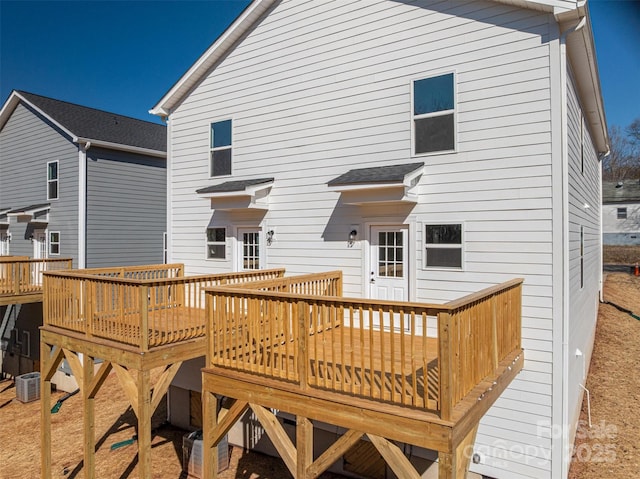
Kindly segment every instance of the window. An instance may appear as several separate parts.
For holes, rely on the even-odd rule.
[[[382,231],[378,233],[378,277],[393,277],[400,278],[404,277],[404,256],[403,231]]]
[[[211,124],[210,141],[210,176],[213,177],[231,175],[232,147],[232,120],[225,120],[217,122]]]
[[[225,259],[226,255],[226,228],[207,228],[207,259]]]
[[[618,207],[617,210],[617,219],[627,219],[627,207]]]
[[[462,224],[435,224],[433,225],[426,225],[425,232],[425,267],[462,268]]]
[[[581,173],[584,174],[585,163],[584,152],[584,119],[581,111],[580,113],[580,151],[581,169]]]
[[[453,151],[455,147],[455,124],[454,73],[413,81],[413,149],[415,154],[420,154],[444,151]]]
[[[47,163],[47,200],[58,199],[58,161],[52,161]]]
[[[260,269],[260,256],[259,231],[242,232],[242,268],[245,270],[255,270]]]
[[[49,254],[52,255],[59,255],[60,253],[60,233],[58,232],[50,232],[49,235]]]

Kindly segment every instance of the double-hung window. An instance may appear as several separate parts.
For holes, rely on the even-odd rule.
[[[59,255],[60,253],[60,232],[49,232],[49,254],[52,255]]]
[[[417,155],[430,153],[451,151],[455,150],[455,79],[453,73],[413,81],[413,109],[412,113],[413,153]]]
[[[429,224],[425,226],[425,263],[425,267],[462,268],[462,224]]]
[[[214,177],[231,175],[232,155],[232,119],[225,120],[211,123],[210,134],[210,176]]]
[[[47,199],[50,200],[54,199],[58,199],[58,182],[59,178],[58,173],[58,160],[54,161],[47,162]]]
[[[627,219],[627,207],[618,207],[617,210],[617,219]]]
[[[207,244],[207,252],[206,259],[226,259],[226,228],[215,227],[213,228],[207,228],[206,236]]]

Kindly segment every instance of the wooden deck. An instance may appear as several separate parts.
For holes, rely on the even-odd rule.
[[[42,478],[51,478],[51,379],[63,359],[67,359],[82,393],[85,444],[84,459],[85,478],[95,478],[94,398],[109,373],[114,370],[138,419],[139,476],[149,478],[151,459],[151,417],[183,362],[206,354],[206,317],[204,288],[224,284],[229,285],[246,281],[278,278],[284,275],[284,269],[263,270],[202,276],[185,276],[182,264],[45,272],[43,280],[44,304],[44,324],[41,330],[41,464]],[[94,373],[94,359],[102,359],[101,367]],[[158,374],[154,384],[151,379],[154,369]]]
[[[25,256],[0,256],[0,306],[31,303],[43,301],[43,272],[48,271],[70,270],[72,266],[72,259],[66,258],[31,259]]]
[[[205,439],[205,477],[215,477],[215,445],[247,409],[253,410],[295,478],[315,478],[365,434],[399,477],[416,478],[420,477],[394,440],[438,451],[440,478],[463,478],[470,460],[464,449],[473,443],[480,419],[523,366],[524,358],[520,343],[521,280],[514,280],[442,305],[342,298],[340,271],[208,289],[207,363],[203,375],[203,399]],[[323,421],[349,431],[315,461],[312,453],[313,421]],[[297,416],[296,445],[289,438],[269,409],[286,411]],[[232,407],[218,415],[219,395],[232,397]]]

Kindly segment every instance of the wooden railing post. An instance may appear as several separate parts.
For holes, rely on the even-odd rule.
[[[140,289],[140,303],[141,313],[140,336],[140,344],[141,350],[145,352],[149,350],[149,328],[148,307],[149,285],[142,285]]]
[[[491,304],[491,312],[492,344],[492,353],[491,357],[492,361],[492,365],[494,370],[498,367],[500,358],[499,357],[499,344],[498,337],[497,314],[498,314],[497,307],[497,295],[492,295],[490,300]]]
[[[14,289],[14,294],[19,294],[20,292],[20,279],[21,273],[20,269],[20,264],[21,263],[17,262],[13,264],[13,276],[14,286],[13,291]]]
[[[309,353],[308,349],[309,335],[309,323],[307,315],[309,308],[308,304],[303,301],[297,301],[298,331],[298,346],[296,354],[298,354],[298,370],[300,386],[302,390],[308,389],[309,380],[308,376],[309,368]]]
[[[454,358],[452,322],[451,314],[448,312],[440,312],[438,315],[438,339],[439,375],[440,415],[443,420],[450,420],[453,407],[453,395],[455,376],[454,369],[455,365]]]

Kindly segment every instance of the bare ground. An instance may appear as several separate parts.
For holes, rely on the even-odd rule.
[[[591,395],[591,413],[592,427],[588,428],[587,405],[585,398],[569,479],[611,479],[636,477],[640,468],[640,395],[637,368],[640,363],[640,321],[604,303],[600,308],[594,351],[587,382]],[[36,478],[40,476],[40,402],[22,403],[17,401],[15,387],[9,379],[0,382],[0,479]],[[131,439],[135,433],[135,418],[115,377],[111,374],[96,399],[96,436],[98,443],[96,458],[96,474],[101,479],[138,479],[135,444],[111,450],[113,444]],[[81,399],[77,394],[66,401],[58,413],[52,416],[52,466],[54,479],[83,477],[82,465],[83,449]],[[154,479],[186,479],[186,474],[182,470],[182,438],[186,431],[164,424],[165,410],[161,407],[154,416],[154,426],[152,457]],[[230,468],[218,476],[222,479],[279,479],[291,476],[281,460],[233,448]],[[605,286],[605,299],[640,314],[640,278],[621,273],[607,275]],[[54,393],[52,403],[65,394]],[[324,479],[340,477],[325,473]]]
[[[640,363],[640,321],[608,304],[602,304],[600,308],[595,343],[586,386],[590,390],[591,404],[591,427],[589,427],[586,394],[583,404],[570,472],[569,479],[636,478],[640,470],[640,394],[637,368]],[[617,273],[606,276],[604,299],[631,311],[640,316],[640,278],[624,273]]]

